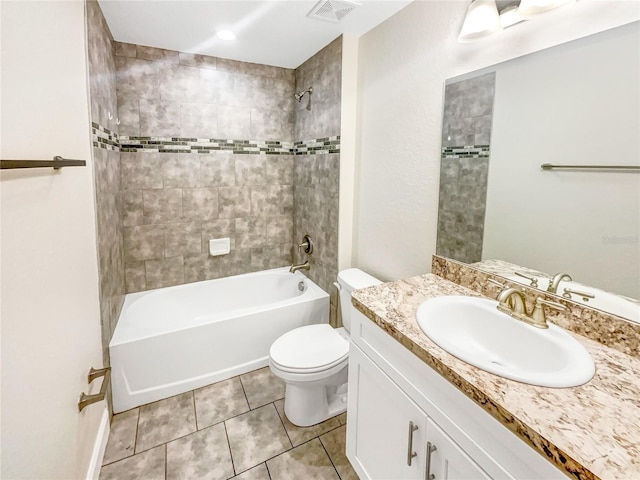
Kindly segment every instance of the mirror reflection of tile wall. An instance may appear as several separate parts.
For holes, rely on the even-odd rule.
[[[445,85],[445,96],[443,122],[439,209],[437,244],[436,250],[437,254],[468,263],[481,261],[486,202],[491,129],[495,87],[495,71],[487,74]]]

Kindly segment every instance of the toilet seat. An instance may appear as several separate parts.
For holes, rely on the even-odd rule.
[[[270,356],[273,366],[282,371],[299,374],[310,374],[325,371],[348,360],[349,344],[347,340],[328,324],[317,324],[297,328],[284,334],[273,343],[270,350]]]

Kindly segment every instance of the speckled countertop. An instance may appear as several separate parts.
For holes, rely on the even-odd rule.
[[[499,377],[472,366],[449,354],[433,343],[422,331],[416,321],[416,310],[425,299],[445,295],[481,296],[475,292],[431,274],[374,286],[354,292],[353,303],[356,308],[431,367],[436,370],[519,437],[573,478],[588,479],[640,479],[640,360],[624,354],[594,341],[570,332],[592,354],[596,367],[595,377],[583,386],[559,389],[533,386]]]

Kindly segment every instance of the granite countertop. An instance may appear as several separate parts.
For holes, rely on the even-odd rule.
[[[569,331],[590,353],[596,365],[596,373],[592,380],[585,385],[569,388],[552,388],[533,386],[497,376],[463,362],[440,348],[423,333],[416,321],[416,310],[425,299],[445,295],[481,296],[473,291],[432,274],[407,279],[366,288],[353,293],[353,303],[356,308],[426,363],[437,371],[519,437],[567,473],[570,477],[584,479],[640,479],[640,360]]]

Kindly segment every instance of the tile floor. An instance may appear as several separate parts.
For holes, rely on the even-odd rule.
[[[345,456],[346,413],[311,427],[302,428],[289,423],[284,414],[284,383],[272,375],[267,367],[227,380],[115,415],[112,420],[111,431],[99,480],[155,480],[191,479],[284,480],[359,480]]]

